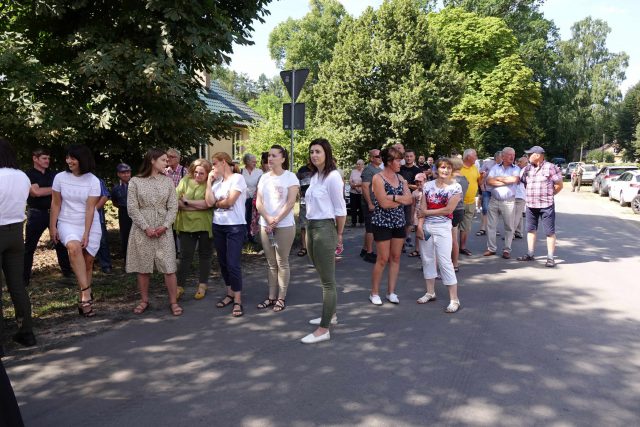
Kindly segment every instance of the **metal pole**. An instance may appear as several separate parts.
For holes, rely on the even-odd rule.
[[[295,116],[294,118],[295,112],[295,101],[296,97],[295,88],[295,67],[292,71],[292,88],[291,117],[291,142],[290,157],[291,161],[290,163],[292,170],[294,167],[294,130]]]
[[[602,158],[601,160],[604,164],[605,158],[604,154],[605,152],[605,135],[603,132],[603,137],[602,154]]]
[[[581,143],[580,156],[579,162],[580,161],[582,161],[583,155],[583,147],[584,143]]]

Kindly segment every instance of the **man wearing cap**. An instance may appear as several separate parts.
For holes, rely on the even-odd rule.
[[[563,189],[563,177],[560,169],[557,165],[545,161],[545,150],[539,146],[535,146],[525,151],[529,156],[530,164],[521,172],[521,180],[524,184],[526,189],[526,222],[528,250],[527,254],[518,258],[519,261],[533,261],[536,235],[539,220],[542,219],[542,223],[547,239],[547,256],[546,267],[555,267],[554,254],[556,242],[554,196]]]
[[[128,185],[131,178],[131,169],[129,165],[124,163],[117,164],[117,175],[120,181],[119,183],[113,187],[111,192],[113,205],[118,208],[118,213],[119,231],[121,242],[121,248],[126,264],[126,255],[129,235],[132,225],[132,220],[128,214],[127,207]]]
[[[52,184],[56,173],[49,169],[50,155],[48,151],[38,147],[32,154],[33,167],[25,172],[32,183],[27,201],[27,218],[25,230],[25,246],[23,280],[26,287],[30,284],[34,254],[42,234],[49,226],[50,209],[52,197]],[[61,242],[54,245],[59,265],[64,276],[71,277],[72,271],[66,247]]]

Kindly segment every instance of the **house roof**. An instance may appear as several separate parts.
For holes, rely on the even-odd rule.
[[[213,113],[228,113],[235,117],[234,122],[236,126],[250,126],[253,122],[264,119],[261,116],[244,103],[222,88],[220,84],[212,79],[207,90],[200,95],[207,106]]]

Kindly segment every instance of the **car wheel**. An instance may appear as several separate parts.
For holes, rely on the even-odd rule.
[[[592,188],[591,189],[592,193],[597,193],[598,191],[595,181],[592,185]]]
[[[614,192],[609,191],[608,193],[608,197],[610,201],[613,201],[614,200],[613,193]]]
[[[631,207],[634,213],[636,214],[640,214],[640,194],[636,196],[635,196],[631,203]]]
[[[624,201],[623,197],[623,193],[622,192],[620,193],[619,202],[620,206],[624,206],[623,207],[627,205],[628,204]]]
[[[608,193],[604,191],[605,190],[601,187],[600,187],[598,192],[601,197],[604,197],[608,195]]]

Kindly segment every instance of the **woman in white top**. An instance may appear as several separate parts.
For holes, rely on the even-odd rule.
[[[305,195],[307,224],[306,242],[308,254],[320,277],[323,290],[323,309],[321,318],[310,320],[310,324],[319,325],[314,332],[304,337],[301,342],[308,344],[330,340],[329,325],[337,323],[336,310],[337,300],[335,274],[335,250],[338,245],[342,245],[343,233],[346,217],[346,207],[343,194],[344,184],[340,175],[337,170],[330,143],[325,139],[316,139],[311,142],[309,147],[310,161],[310,168],[313,173],[310,183]]]
[[[50,213],[50,232],[55,244],[60,240],[68,250],[72,269],[77,278],[80,289],[80,297],[78,305],[79,314],[85,317],[91,317],[95,316],[91,291],[91,286],[94,257],[99,249],[102,232],[96,208],[101,192],[99,179],[91,173],[95,168],[95,161],[90,149],[83,145],[73,145],[67,150],[66,160],[68,171],[57,174],[54,179],[52,186],[52,201]]]
[[[416,301],[423,304],[436,299],[435,288],[435,282],[438,267],[440,271],[443,284],[448,287],[450,302],[445,311],[449,313],[456,313],[460,307],[457,291],[457,279],[451,258],[452,246],[452,221],[453,213],[462,196],[462,187],[454,180],[450,182],[453,168],[452,162],[448,159],[439,159],[436,164],[438,174],[436,179],[425,184],[423,188],[423,195],[418,215],[418,224],[416,235],[419,240],[424,276],[426,284],[426,293]]]
[[[25,248],[23,236],[23,226],[25,218],[25,209],[31,186],[30,180],[25,173],[19,170],[14,150],[6,139],[0,138],[0,260],[0,264],[15,311],[15,315],[19,330],[13,337],[14,341],[26,346],[31,346],[37,344],[32,329],[31,303],[23,281],[24,256]],[[4,336],[2,332],[4,324],[0,299],[0,337]],[[3,355],[2,343],[0,340],[0,359]],[[2,287],[2,274],[0,274],[0,294]],[[6,410],[2,400],[2,411]],[[0,416],[0,424],[2,424],[2,416]]]
[[[290,250],[294,240],[296,231],[294,217],[292,209],[295,204],[299,189],[299,181],[295,174],[289,171],[288,151],[279,145],[273,145],[270,150],[268,159],[270,171],[262,175],[257,187],[256,207],[260,215],[259,223],[261,227],[260,236],[262,245],[268,265],[268,275],[269,291],[268,298],[257,306],[258,309],[264,309],[273,306],[273,311],[279,312],[285,309],[287,291],[290,279],[289,258]]]
[[[247,190],[246,182],[228,154],[219,151],[212,156],[212,164],[213,168],[209,175],[205,197],[207,205],[214,208],[213,226],[214,242],[221,271],[226,287],[226,296],[219,300],[215,307],[222,308],[233,303],[232,316],[239,317],[244,315],[241,296],[242,287],[241,260],[242,249],[246,233],[245,205]]]

